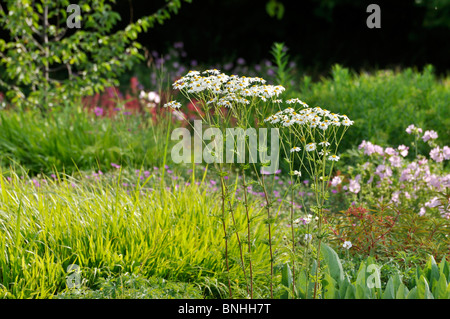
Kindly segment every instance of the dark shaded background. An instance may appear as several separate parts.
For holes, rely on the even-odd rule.
[[[270,58],[269,51],[273,42],[284,42],[288,48],[291,56],[303,70],[315,73],[328,72],[331,65],[338,63],[357,70],[362,69],[389,68],[415,66],[419,68],[427,64],[434,65],[438,74],[446,73],[450,68],[450,0],[361,0],[276,0],[285,6],[285,13],[281,20],[269,16],[266,10],[267,0],[192,0],[191,4],[183,3],[181,10],[162,26],[158,26],[139,37],[139,41],[150,51],[164,52],[177,41],[182,41],[191,59],[210,64],[229,62],[239,57],[244,58],[249,64],[259,62],[265,58]],[[121,14],[122,20],[116,29],[123,28],[131,21],[136,21],[139,17],[153,13],[165,4],[165,0],[118,0],[113,9]],[[370,13],[365,12],[369,3],[377,3],[381,8],[381,29],[369,29],[366,25],[366,20]],[[6,38],[7,34],[0,29],[0,37]]]
[[[434,64],[438,73],[447,73],[450,66],[450,1],[437,1],[438,6],[435,10],[431,0],[425,5],[420,5],[417,0],[365,1],[333,0],[305,0],[301,1],[279,0],[285,7],[285,14],[281,20],[269,16],[266,11],[267,0],[192,0],[191,4],[184,3],[180,12],[162,26],[158,26],[138,38],[149,50],[161,50],[177,41],[183,41],[186,49],[190,56],[201,62],[211,63],[228,61],[242,56],[248,63],[257,62],[264,58],[270,58],[269,51],[273,42],[284,42],[289,49],[291,56],[296,58],[302,68],[318,72],[325,72],[336,62],[355,69],[386,68],[416,66],[420,68],[427,64]],[[129,22],[131,9],[133,21],[142,15],[148,14],[163,5],[164,1],[154,1],[134,0],[132,1],[119,1],[115,8],[121,13],[124,24]],[[381,8],[381,29],[369,29],[366,25],[366,20],[370,13],[365,12],[369,3],[377,3]]]

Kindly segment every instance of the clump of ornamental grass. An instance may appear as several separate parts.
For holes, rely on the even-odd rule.
[[[290,106],[282,110],[283,101],[277,101],[281,110],[263,120],[280,128],[283,147],[288,155],[284,160],[289,164],[291,183],[291,207],[290,211],[292,272],[293,279],[292,294],[296,297],[295,278],[295,268],[297,252],[296,246],[297,242],[294,226],[301,224],[307,225],[308,233],[304,234],[303,242],[306,247],[304,253],[305,271],[309,271],[309,255],[313,239],[316,243],[316,256],[317,266],[315,272],[314,299],[317,297],[320,267],[320,256],[322,240],[327,236],[327,232],[323,230],[325,203],[329,198],[328,188],[335,162],[339,161],[338,148],[346,131],[354,123],[345,115],[335,114],[319,107],[312,108],[296,97],[283,102]],[[304,209],[303,218],[294,211],[294,190],[301,182],[302,172],[306,173],[312,182],[311,186],[315,195],[315,205],[308,206],[303,202],[302,208]],[[311,232],[315,229],[310,224],[312,218],[317,219],[314,237]],[[296,111],[295,106],[301,107]],[[308,208],[313,214],[309,214]]]

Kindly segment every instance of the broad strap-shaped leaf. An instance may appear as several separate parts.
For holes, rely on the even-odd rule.
[[[429,286],[425,276],[422,275],[419,279],[418,283],[417,284],[417,298],[422,299],[434,299],[434,298],[429,288]]]
[[[402,283],[401,283],[397,290],[396,295],[396,299],[406,299],[408,295],[409,291],[407,287]]]
[[[433,284],[433,280],[438,281],[440,276],[439,268],[435,261],[434,257],[431,255],[430,255],[425,267],[424,271],[425,273],[425,277],[431,285]]]
[[[344,273],[342,265],[340,260],[337,254],[332,248],[325,244],[322,244],[321,252],[324,259],[324,261],[328,267],[330,274],[335,280],[338,284],[342,282],[344,279]]]
[[[282,293],[281,299],[288,299],[289,297],[289,291],[292,291],[292,284],[293,280],[292,276],[292,272],[290,268],[288,263],[286,263],[283,265],[282,272],[282,277],[281,281],[282,285],[287,289]]]

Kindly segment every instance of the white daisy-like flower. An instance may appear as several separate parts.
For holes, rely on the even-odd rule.
[[[294,112],[294,109],[290,107],[289,107],[285,109],[284,112],[285,113],[289,113],[290,114]]]
[[[321,150],[319,153],[319,155],[323,156],[327,156],[330,152],[326,151],[325,153],[324,150]]]
[[[328,124],[324,122],[320,122],[318,126],[320,129],[325,130],[328,128]]]
[[[306,146],[306,151],[310,152],[315,150],[316,148],[316,143],[308,143]]]
[[[206,74],[210,74],[219,75],[220,73],[220,71],[216,69],[209,69],[211,70],[206,70],[201,73]]]
[[[329,142],[325,141],[321,142],[317,144],[323,147],[324,145],[326,147],[331,145]]]
[[[332,155],[328,157],[328,160],[335,161],[339,161],[340,157],[336,155]]]
[[[298,152],[302,149],[299,147],[294,147],[290,150],[291,154],[293,152]]]
[[[176,101],[171,101],[163,105],[163,107],[170,107],[174,109],[177,109],[181,107],[181,103],[180,103]]]
[[[347,249],[347,250],[351,248],[352,247],[352,243],[349,241],[345,241],[343,244],[343,248]]]
[[[351,121],[347,116],[343,115],[343,117],[342,115],[343,119],[341,123],[342,125],[346,126],[350,126],[354,124],[354,121]]]
[[[295,169],[292,173],[292,175],[299,176],[300,177],[301,176],[301,172],[296,170]]]

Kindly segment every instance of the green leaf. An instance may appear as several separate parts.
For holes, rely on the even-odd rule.
[[[448,297],[447,290],[447,286],[448,284],[446,278],[442,275],[441,275],[438,282],[434,285],[433,294],[434,295],[436,299],[447,299]]]
[[[439,268],[436,263],[434,257],[431,255],[430,255],[424,270],[426,278],[429,281],[427,282],[433,283],[433,279],[437,280],[436,281],[436,282],[439,280],[440,274]]]
[[[395,299],[395,298],[394,279],[393,279],[392,275],[389,279],[384,292],[382,296],[382,299]]]
[[[449,264],[445,258],[444,256],[439,265],[439,267],[441,275],[443,274],[447,280],[448,281],[450,281],[450,269]]]
[[[408,295],[409,291],[407,287],[402,283],[401,283],[397,290],[395,297],[397,299],[406,299]]]
[[[286,287],[288,289],[282,295],[281,299],[288,299],[289,295],[289,291],[292,291],[292,284],[293,280],[292,276],[292,272],[290,268],[288,263],[287,263],[283,265],[282,272],[282,277],[281,281],[282,285]]]
[[[417,298],[422,299],[434,299],[429,287],[428,283],[425,277],[425,276],[422,275],[419,280],[417,284]]]
[[[339,294],[337,289],[337,285],[336,281],[332,278],[329,272],[325,272],[324,277],[322,281],[323,291],[324,289],[323,295],[324,293],[324,299],[337,299],[339,298]]]
[[[410,291],[409,292],[407,295],[406,299],[418,299],[417,288],[417,286],[415,287]]]
[[[321,252],[324,259],[325,264],[327,265],[330,272],[330,274],[337,283],[343,282],[344,278],[344,273],[342,265],[340,260],[338,256],[334,250],[326,244],[322,244]]]

